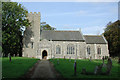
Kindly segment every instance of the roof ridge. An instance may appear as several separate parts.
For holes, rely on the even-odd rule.
[[[80,32],[78,31],[69,31],[65,30],[67,31],[63,30],[55,30],[55,32]]]
[[[78,32],[80,31],[68,30],[41,30],[44,31],[50,31],[61,32]]]
[[[103,36],[101,35],[82,35],[85,36]]]

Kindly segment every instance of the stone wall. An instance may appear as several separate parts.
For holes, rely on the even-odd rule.
[[[86,44],[86,51],[88,46],[90,47],[90,54],[86,53],[88,55],[85,57],[90,58],[91,57],[93,59],[102,59],[103,56],[109,56],[108,45],[109,44]],[[100,47],[101,49],[101,54],[98,54],[97,48]]]
[[[73,59],[84,59],[92,57],[90,58],[95,59],[100,59],[104,56],[109,56],[108,45],[109,44],[86,44],[86,42],[74,41],[49,41],[45,39],[41,41],[40,36],[40,13],[29,13],[28,16],[29,21],[31,22],[31,26],[27,27],[24,34],[23,43],[23,55],[21,56],[26,57],[32,57],[42,59],[42,54],[45,49],[47,53],[47,59],[54,58],[69,58],[71,57]],[[74,54],[67,54],[67,45],[68,45],[70,44],[74,45]],[[61,54],[56,54],[56,46],[59,45],[61,49]],[[101,53],[99,56],[97,53],[97,47],[101,47]],[[90,46],[90,54],[91,52],[90,56],[87,52],[87,46]]]
[[[29,21],[31,24],[31,26],[27,27],[24,33],[23,44],[23,55],[21,56],[26,57],[35,57],[36,58],[38,47],[38,46],[40,39],[40,12],[36,13],[35,11],[34,13],[30,12],[29,14],[28,12],[28,17]]]

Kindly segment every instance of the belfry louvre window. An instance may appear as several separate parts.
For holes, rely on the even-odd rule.
[[[56,54],[61,54],[61,48],[58,44],[56,47]]]
[[[98,47],[97,52],[99,54],[101,54],[101,49],[102,48]]]
[[[90,47],[88,45],[87,49],[87,53],[90,54]]]
[[[74,54],[75,52],[74,53],[75,50],[74,45],[70,44],[68,44],[67,47],[67,54]]]

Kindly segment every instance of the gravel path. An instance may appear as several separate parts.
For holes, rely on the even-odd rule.
[[[42,60],[40,61],[39,61],[34,71],[32,76],[30,77],[33,78],[59,78],[60,75],[56,72],[54,68],[52,63],[51,63],[47,60]]]

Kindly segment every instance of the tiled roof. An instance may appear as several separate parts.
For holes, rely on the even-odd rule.
[[[107,42],[105,38],[103,37],[105,36],[99,35],[84,35],[86,42],[86,43],[91,44],[93,43],[98,44],[106,44]]]
[[[41,33],[41,37],[40,35],[41,39],[44,39],[56,41],[85,41],[83,37],[83,36],[80,31],[61,31],[47,30],[42,30]]]

